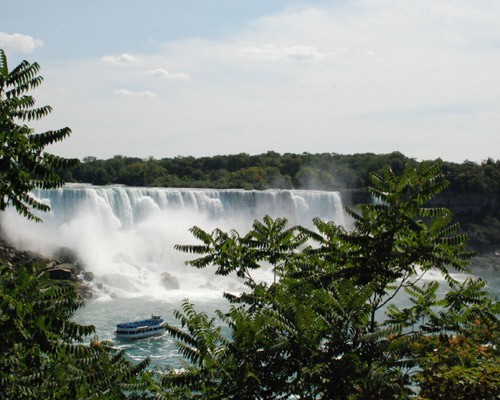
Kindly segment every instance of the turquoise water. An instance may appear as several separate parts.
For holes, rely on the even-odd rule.
[[[125,350],[128,357],[134,361],[140,361],[149,356],[151,360],[151,367],[170,365],[178,368],[181,364],[181,358],[176,349],[175,340],[166,333],[162,336],[127,342],[115,341],[114,332],[117,323],[147,318],[153,313],[159,313],[168,324],[180,325],[173,315],[173,309],[181,310],[183,298],[177,298],[173,296],[163,299],[156,297],[152,298],[144,296],[132,298],[116,298],[104,297],[87,301],[85,307],[78,311],[75,320],[83,324],[93,324],[96,328],[96,332],[100,340],[106,339],[113,341],[116,347]],[[189,301],[194,304],[197,311],[202,311],[212,315],[215,309],[228,309],[228,302],[221,297],[217,297],[212,295],[204,299],[199,294]],[[487,288],[493,295],[500,296],[500,272],[480,272],[475,274],[490,282]],[[463,280],[467,276],[463,274],[459,274],[454,277]]]
[[[483,271],[484,272],[480,272],[476,273],[476,275],[484,279],[488,282],[488,284],[486,288],[491,294],[500,298],[500,272],[490,271],[487,272]]]
[[[100,340],[111,340],[117,348],[124,349],[130,360],[140,361],[149,356],[151,360],[151,367],[170,365],[179,368],[181,358],[176,350],[175,339],[165,333],[165,335],[132,341],[115,341],[114,331],[118,323],[149,318],[152,313],[160,314],[167,324],[180,325],[173,315],[173,309],[182,310],[182,299],[165,301],[142,297],[144,298],[128,298],[114,299],[108,298],[91,300],[87,301],[85,307],[78,311],[74,320],[82,324],[91,324],[95,326],[97,335]],[[222,299],[210,299],[198,302],[192,301],[196,306],[196,310],[205,312],[211,316],[216,309],[227,309],[227,301]]]

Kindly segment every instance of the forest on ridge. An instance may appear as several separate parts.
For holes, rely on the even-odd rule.
[[[131,186],[138,186],[216,188],[231,188],[263,190],[268,189],[311,189],[322,190],[365,189],[370,182],[370,174],[379,173],[389,166],[396,172],[400,172],[407,162],[419,163],[414,159],[409,158],[397,151],[387,154],[364,153],[348,155],[333,153],[324,153],[314,154],[308,153],[296,154],[288,153],[282,154],[272,151],[261,154],[252,155],[245,153],[207,157],[179,156],[171,158],[156,159],[152,157],[146,159],[120,155],[104,160],[91,156],[83,158],[82,163],[73,169],[64,171],[66,181],[90,183],[96,185],[123,184]],[[500,160],[494,160],[490,158],[479,164],[468,161],[461,163],[442,162],[442,169],[451,184],[451,190],[458,192],[500,193]]]

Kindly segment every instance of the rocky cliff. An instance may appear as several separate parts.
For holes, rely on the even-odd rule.
[[[459,223],[463,230],[471,236],[470,248],[478,254],[471,262],[474,269],[495,270],[500,271],[500,241],[496,237],[500,238],[494,234],[490,234],[484,243],[480,243],[474,238],[470,229],[473,224],[480,228],[489,229],[485,224],[488,219],[495,221],[500,219],[500,194],[496,193],[460,193],[449,190],[442,193],[432,200],[429,205],[433,207],[444,207],[452,210],[454,221]],[[349,206],[353,207],[358,204],[370,204],[373,200],[370,194],[365,190],[343,190],[341,193],[343,204]]]
[[[21,251],[11,246],[0,240],[0,266],[9,268],[13,268],[17,265],[29,265],[36,264],[41,266],[49,275],[51,279],[58,280],[64,280],[74,282],[77,286],[80,296],[84,298],[91,298],[93,295],[88,283],[89,279],[85,276],[89,273],[84,271],[83,267],[71,255],[72,252],[63,248],[58,258],[53,259],[49,259],[37,253],[26,251]]]

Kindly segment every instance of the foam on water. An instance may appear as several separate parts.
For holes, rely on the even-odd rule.
[[[93,289],[102,299],[131,297],[168,298],[218,298],[223,291],[240,293],[244,288],[240,280],[214,276],[210,269],[197,270],[183,264],[192,257],[174,250],[174,244],[195,244],[196,240],[188,231],[194,225],[208,231],[217,227],[226,230],[234,228],[243,233],[249,229],[254,220],[268,215],[287,218],[291,224],[312,225],[312,218],[318,217],[344,224],[341,198],[338,192],[273,190],[263,191],[151,188],[134,188],[118,186],[100,187],[81,185],[69,185],[63,189],[39,190],[33,193],[36,197],[51,207],[51,212],[41,216],[45,222],[38,224],[26,220],[10,209],[3,215],[2,226],[7,237],[18,247],[37,251],[50,256],[60,247],[66,247],[75,251],[87,270],[94,273]],[[271,276],[264,271],[261,278],[266,279]]]

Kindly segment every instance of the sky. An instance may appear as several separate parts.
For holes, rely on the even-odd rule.
[[[40,63],[44,83],[32,93],[39,105],[52,105],[52,115],[30,125],[38,132],[70,126],[71,137],[49,148],[50,152],[66,157],[82,158],[88,156],[106,159],[118,155],[142,157],[210,156],[243,153],[258,154],[270,151],[281,153],[389,153],[395,150],[418,160],[435,159],[456,162],[500,159],[500,2],[496,0],[265,0],[85,0],[0,0],[0,48],[5,49],[11,69],[24,59]]]

